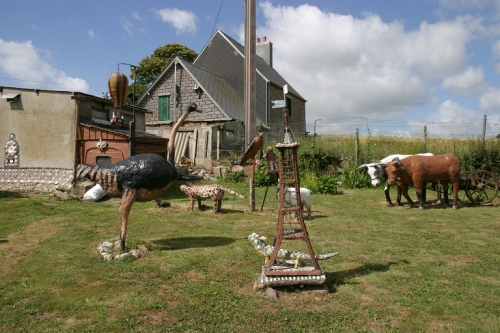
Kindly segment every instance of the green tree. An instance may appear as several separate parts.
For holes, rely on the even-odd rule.
[[[198,54],[194,51],[183,45],[175,43],[172,43],[156,48],[152,55],[144,58],[140,61],[139,66],[136,70],[136,76],[135,89],[136,95],[140,95],[146,91],[146,90],[171,62],[177,55],[188,62],[193,62]],[[131,84],[129,90],[130,93],[134,90]],[[131,73],[129,78],[133,79],[133,73]]]

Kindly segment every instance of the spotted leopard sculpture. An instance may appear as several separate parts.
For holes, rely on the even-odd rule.
[[[274,246],[268,245],[263,242],[267,239],[265,236],[261,236],[256,233],[252,233],[252,234],[248,236],[248,240],[252,243],[254,247],[257,252],[265,257],[265,263],[267,264],[269,259],[272,254],[274,250]],[[280,249],[277,255],[277,259],[288,260],[295,260],[295,268],[298,268],[299,262],[302,266],[306,262],[311,260],[311,256],[305,253],[289,251],[284,249]],[[321,260],[331,258],[337,256],[338,252],[316,255],[315,256],[316,260]]]
[[[184,192],[190,199],[190,210],[193,211],[195,199],[198,201],[198,209],[201,210],[201,198],[211,198],[214,203],[214,213],[220,212],[222,200],[225,192],[228,192],[243,199],[246,197],[230,189],[224,187],[218,184],[202,185],[185,184],[180,186],[180,190]]]

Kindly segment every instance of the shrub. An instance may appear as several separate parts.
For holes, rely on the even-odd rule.
[[[341,170],[341,180],[344,187],[349,188],[365,188],[370,186],[370,179],[366,172],[360,171],[357,166],[353,163],[349,163]]]
[[[234,172],[232,171],[227,171],[222,178],[223,182],[232,183],[236,183],[243,182],[246,176],[245,175],[243,171]]]
[[[317,178],[317,184],[318,192],[322,194],[337,194],[338,187],[337,184],[337,179],[333,177],[329,176],[321,176]]]
[[[264,168],[260,168],[256,171],[254,179],[254,185],[258,187],[264,187],[273,185],[273,186],[278,184],[278,174],[276,173],[266,174],[266,170]]]
[[[314,193],[319,193],[316,174],[310,171],[303,171],[305,172],[300,172],[300,186],[306,188],[310,190]]]
[[[299,150],[298,159],[299,169],[312,172],[319,175],[321,171],[326,170],[332,165],[340,165],[341,160],[339,156],[335,155],[334,151],[328,151],[319,146],[314,145],[303,150]]]
[[[493,145],[493,147],[488,147],[483,144],[481,140],[468,140],[468,151],[459,156],[462,170],[468,171],[479,170],[485,170],[489,171],[493,173],[498,173],[500,166],[500,154],[499,147],[494,147],[497,145]]]

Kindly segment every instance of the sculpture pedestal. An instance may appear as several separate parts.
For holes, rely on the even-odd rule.
[[[254,289],[262,289],[266,287],[283,286],[317,285],[322,285],[326,283],[327,279],[321,268],[320,274],[311,275],[311,272],[316,270],[312,263],[301,266],[297,268],[294,268],[294,261],[290,261],[276,260],[275,264],[272,267],[273,271],[277,272],[281,272],[282,275],[276,276],[266,276],[265,272],[267,265],[262,267],[261,274],[254,285]]]

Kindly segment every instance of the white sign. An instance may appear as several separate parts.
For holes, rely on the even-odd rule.
[[[272,108],[282,108],[286,107],[286,101],[284,100],[273,100],[275,101],[271,101],[274,105],[273,104]]]

